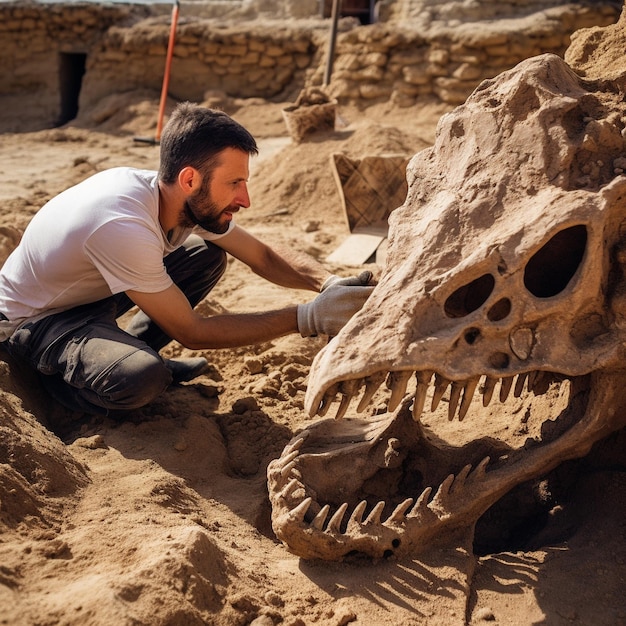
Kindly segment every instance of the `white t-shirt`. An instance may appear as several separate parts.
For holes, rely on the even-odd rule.
[[[181,245],[192,232],[196,232],[206,240],[216,240],[223,236],[198,228],[177,228],[167,237],[159,224],[159,199],[157,172],[121,167],[100,172],[53,198],[39,210],[26,229],[19,245],[11,254],[0,271],[0,310],[11,322],[0,322],[0,340],[5,339],[19,325],[29,319],[41,317],[129,290],[152,293],[167,289],[172,283],[162,259]]]

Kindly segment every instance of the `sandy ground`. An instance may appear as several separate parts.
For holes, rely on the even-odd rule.
[[[303,562],[272,537],[265,468],[306,420],[302,409],[308,366],[323,342],[291,336],[264,345],[206,353],[213,366],[211,373],[170,391],[122,423],[91,416],[68,415],[40,391],[33,378],[0,352],[0,624],[92,624],[304,626],[455,624],[581,624],[592,626],[626,624],[626,520],[626,479],[620,471],[598,470],[578,483],[574,500],[575,522],[561,520],[536,548],[473,556],[470,538],[458,540],[454,546],[401,561],[329,563]],[[262,154],[254,161],[250,184],[253,206],[239,214],[239,223],[266,241],[294,246],[324,261],[348,233],[330,163],[330,154],[340,151],[357,158],[366,154],[403,153],[409,156],[432,143],[437,121],[445,110],[432,104],[403,110],[340,108],[337,129],[298,145],[290,141],[280,112],[285,103],[243,102],[217,97],[207,103],[223,107],[258,137]],[[133,94],[111,98],[106,115],[86,112],[65,128],[12,134],[8,126],[0,137],[0,222],[6,253],[32,216],[49,197],[96,171],[119,165],[157,168],[158,148],[132,139],[153,136],[158,105],[153,95]],[[309,299],[309,295],[270,286],[233,260],[222,283],[201,306],[203,312],[256,310]],[[165,351],[168,356],[197,354],[172,343]],[[356,269],[331,265],[331,270],[347,275]]]

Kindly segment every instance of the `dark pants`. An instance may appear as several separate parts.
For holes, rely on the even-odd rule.
[[[4,344],[11,355],[35,368],[39,374],[43,385],[54,398],[71,410],[107,415],[112,411],[135,409],[148,403],[165,390],[172,381],[171,375],[158,351],[172,340],[141,311],[134,316],[126,330],[120,329],[115,319],[132,309],[133,303],[124,293],[106,299],[77,307],[22,326]],[[226,254],[222,249],[192,234],[185,244],[164,259],[167,270],[173,281],[185,294],[193,307],[206,296],[222,276],[226,268]]]

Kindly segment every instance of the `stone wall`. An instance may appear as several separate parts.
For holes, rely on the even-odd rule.
[[[509,0],[509,5],[518,5],[519,16],[487,21],[432,21],[426,29],[421,22],[407,18],[362,26],[353,17],[340,20],[329,92],[340,100],[374,101],[388,98],[400,106],[408,106],[428,96],[452,104],[461,103],[480,82],[516,65],[522,59],[549,51],[563,56],[572,32],[584,27],[608,25],[617,21],[621,7],[612,2],[559,5],[533,12],[538,0]],[[170,27],[170,14],[144,5],[72,3],[64,4],[0,3],[0,46],[3,62],[0,66],[0,97],[11,106],[21,107],[26,98],[46,126],[58,121],[64,81],[64,63],[74,55],[84,56],[84,74],[80,78],[80,107],[90,107],[109,94],[141,89],[153,90],[157,99],[161,89]],[[183,3],[178,23],[169,91],[174,99],[202,100],[207,92],[217,90],[234,97],[293,98],[302,87],[321,84],[326,68],[330,22],[321,18],[273,20],[259,19],[236,21],[187,15]],[[430,5],[431,15],[442,17],[445,9],[460,3],[422,0]],[[494,0],[472,4],[463,1],[464,9],[479,6],[489,13],[503,4]],[[415,8],[418,1],[396,0],[397,8]],[[267,10],[270,0],[258,1]]]
[[[0,5],[0,47],[1,52],[0,75],[0,94],[13,103],[15,107],[21,107],[21,102],[27,103],[29,112],[51,123],[58,117],[60,108],[60,73],[61,55],[83,54],[88,56],[111,25],[125,23],[146,17],[150,12],[148,8],[136,5],[57,4],[8,3]]]
[[[423,27],[435,24],[445,24],[449,26],[456,26],[463,23],[523,16],[541,12],[553,8],[574,4],[591,6],[605,4],[602,0],[590,0],[585,3],[573,3],[567,0],[388,0],[380,0],[378,12],[381,20],[386,21],[406,22],[408,20]]]
[[[457,25],[433,24],[427,29],[417,28],[414,22],[408,21],[401,27],[396,24],[382,23],[357,28],[338,36],[330,92],[339,99],[377,100],[383,98],[392,99],[398,106],[408,106],[425,97],[435,97],[449,104],[461,104],[480,82],[513,67],[523,59],[549,52],[562,56],[569,45],[571,33],[582,28],[613,23],[619,18],[619,9],[612,5],[599,5],[592,6],[570,5],[558,6],[522,17],[480,22],[471,21]],[[318,67],[310,81],[321,82],[324,68]]]
[[[326,28],[299,27],[287,22],[247,22],[242,25],[197,18],[193,19],[180,18],[178,25],[170,78],[169,91],[173,98],[196,100],[202,99],[206,91],[221,91],[231,96],[268,98],[278,95],[291,85],[304,83],[304,72],[314,64],[319,44],[326,32]],[[170,19],[153,18],[141,21],[129,27],[117,26],[110,28],[93,49],[89,59],[83,89],[83,101],[88,104],[113,91],[126,91],[139,88],[161,89],[170,27]]]

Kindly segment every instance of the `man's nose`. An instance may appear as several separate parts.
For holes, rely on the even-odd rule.
[[[238,192],[235,199],[236,203],[243,208],[248,208],[251,204],[248,190],[246,185],[244,184]]]

